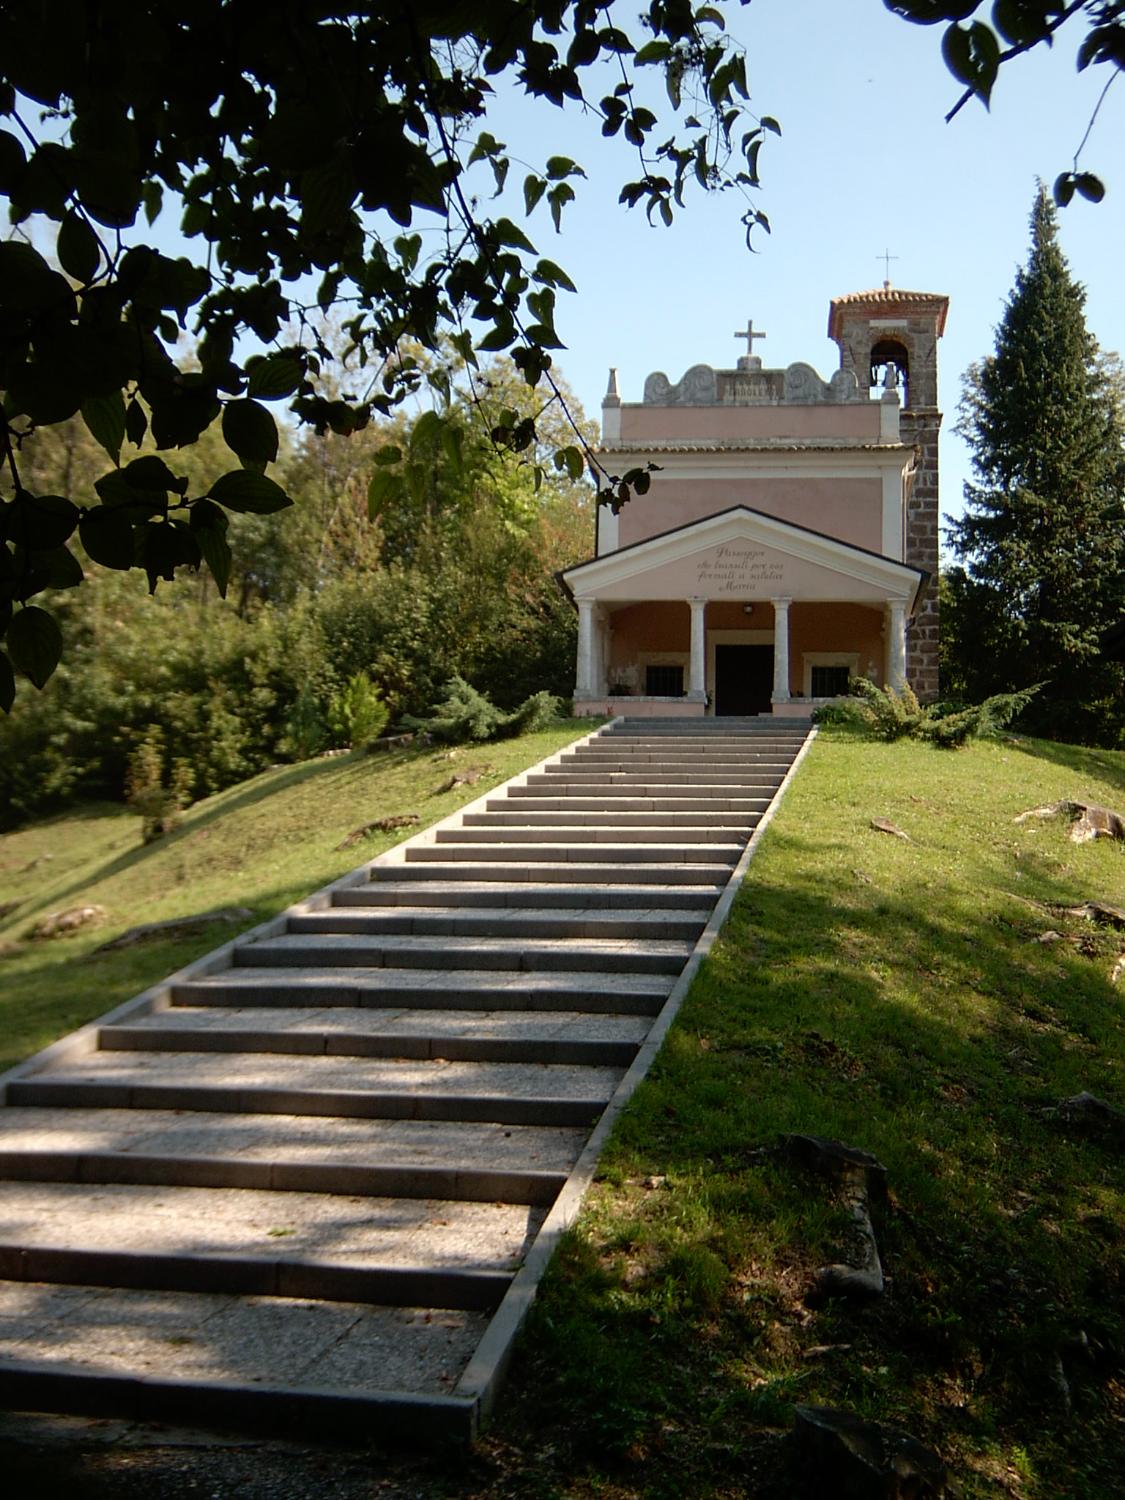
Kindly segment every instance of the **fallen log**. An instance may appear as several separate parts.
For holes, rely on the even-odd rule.
[[[1062,800],[1057,802],[1030,809],[1016,816],[1013,820],[1017,825],[1033,819],[1043,819],[1059,816],[1068,817],[1072,821],[1069,837],[1072,842],[1085,843],[1099,837],[1108,837],[1118,840],[1125,840],[1125,816],[1099,805],[1073,800]]]
[[[194,936],[216,923],[230,924],[247,922],[256,915],[252,909],[244,907],[228,907],[215,909],[201,913],[136,926],[98,946],[93,952],[100,953],[118,950],[151,940]]]
[[[421,820],[417,813],[409,813],[388,816],[370,821],[351,831],[335,848],[337,852],[345,850],[364,840],[378,832],[388,832],[416,825]]]

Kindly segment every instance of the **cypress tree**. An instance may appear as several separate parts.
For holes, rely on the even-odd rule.
[[[953,674],[977,695],[1048,683],[1023,720],[1029,727],[1069,738],[1104,741],[1114,736],[1124,717],[1121,669],[1100,657],[1099,635],[1125,611],[1125,453],[1121,419],[1096,341],[1085,326],[1083,288],[1073,278],[1058,243],[1054,206],[1041,186],[1031,214],[1031,247],[1027,265],[1019,270],[997,333],[995,351],[967,374],[957,431],[970,443],[975,483],[965,484],[966,514],[950,526],[950,539],[968,574],[956,573],[948,652],[961,670]]]

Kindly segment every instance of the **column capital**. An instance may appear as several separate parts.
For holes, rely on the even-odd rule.
[[[780,609],[787,610],[793,601],[791,596],[773,597],[770,601],[775,610]]]

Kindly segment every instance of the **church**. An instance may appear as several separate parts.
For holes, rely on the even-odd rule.
[[[766,335],[747,325],[747,350],[733,370],[695,364],[673,385],[663,372],[648,376],[641,401],[622,401],[614,370],[603,403],[600,461],[608,474],[654,465],[648,493],[634,496],[617,515],[599,507],[595,556],[560,575],[579,612],[575,713],[681,717],[773,714],[801,718],[846,690],[849,676],[861,675],[895,689],[908,682],[924,701],[938,693],[938,452],[937,343],[945,327],[948,297],[896,289],[887,282],[882,288],[845,295],[831,301],[827,334],[839,349],[839,366],[826,382],[808,363],[768,369],[752,344]]]

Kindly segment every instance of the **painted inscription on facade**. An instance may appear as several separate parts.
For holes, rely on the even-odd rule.
[[[696,586],[711,596],[751,596],[786,586],[787,559],[770,553],[763,547],[748,543],[733,542],[718,547],[698,558],[696,565]]]

